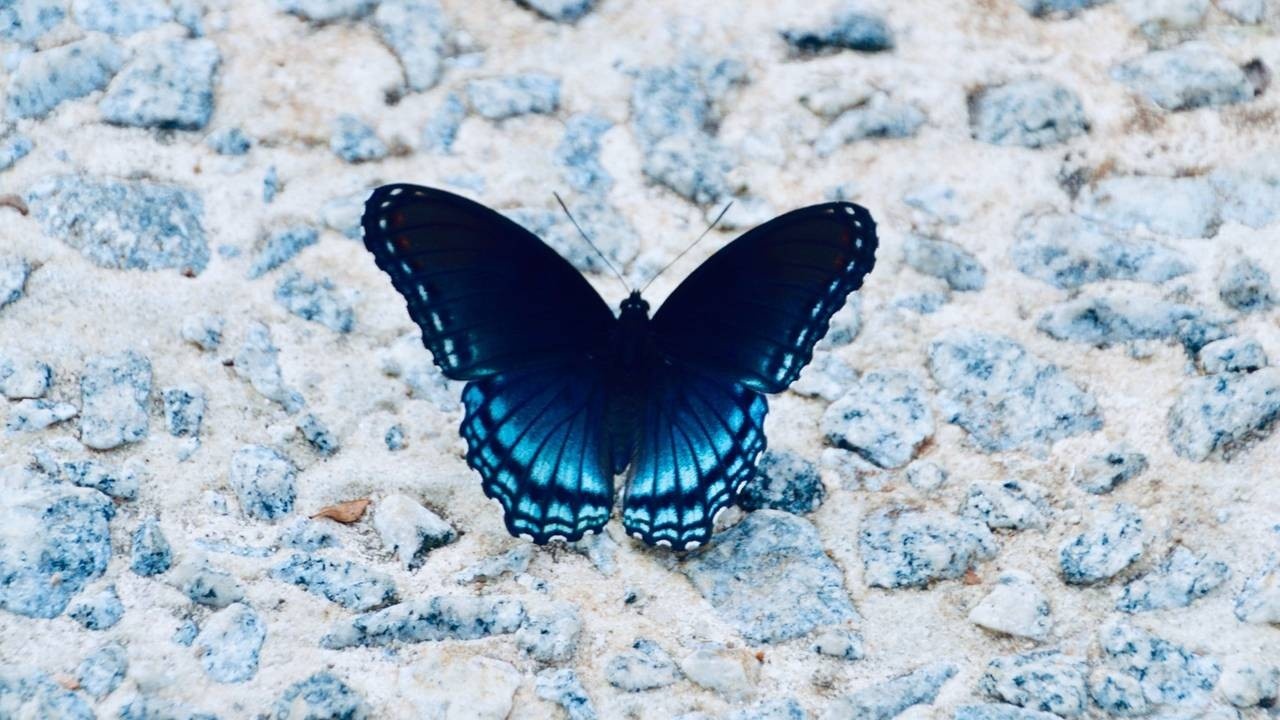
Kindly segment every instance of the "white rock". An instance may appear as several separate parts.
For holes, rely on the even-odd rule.
[[[407,495],[396,494],[387,497],[376,504],[373,519],[373,527],[381,538],[385,547],[399,557],[404,568],[409,571],[420,567],[430,551],[454,541],[457,534],[448,522]]]
[[[1050,606],[1047,598],[1029,575],[1015,570],[1001,575],[995,588],[970,611],[968,619],[976,625],[995,632],[1038,640],[1044,640],[1051,630],[1052,622]]]
[[[451,658],[442,654],[409,665],[400,670],[398,684],[402,710],[399,716],[419,718],[423,720],[505,720],[512,712],[514,695],[521,683],[521,675],[515,667],[506,662],[486,657]]]
[[[750,695],[757,680],[759,663],[751,654],[745,651],[714,647],[705,647],[694,651],[681,660],[680,667],[684,674],[695,683],[731,699],[742,699]]]
[[[1268,663],[1257,657],[1235,656],[1225,661],[1218,688],[1223,698],[1232,705],[1242,708],[1258,706],[1267,700],[1274,701],[1280,694],[1280,667]]]

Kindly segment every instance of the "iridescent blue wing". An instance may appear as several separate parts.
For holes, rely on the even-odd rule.
[[[611,310],[577,270],[533,234],[498,213],[472,201],[441,190],[405,184],[381,186],[367,199],[362,220],[364,243],[406,301],[410,316],[421,329],[423,342],[447,378],[471,381],[523,366],[574,359],[601,349],[616,321]]]
[[[738,491],[752,475],[756,456],[765,449],[764,420],[768,409],[764,396],[742,384],[688,367],[666,365],[653,371],[638,429],[638,440],[624,498],[623,521],[627,532],[649,544],[665,545],[680,549],[691,549],[708,541],[714,521],[719,511],[735,501]]]
[[[606,524],[611,513],[613,476],[604,423],[606,396],[599,370],[592,362],[505,372],[468,384],[463,393],[465,415],[460,432],[468,444],[467,463],[482,475],[484,492],[502,506],[508,532],[541,544],[555,538],[574,541]]]
[[[759,392],[776,393],[788,388],[811,358],[814,344],[827,332],[830,319],[873,268],[878,241],[874,222],[866,209],[848,202],[834,202],[798,209],[774,219],[742,235],[709,258],[672,292],[653,318],[654,337],[662,353],[675,362],[710,371],[727,382],[740,383]]]

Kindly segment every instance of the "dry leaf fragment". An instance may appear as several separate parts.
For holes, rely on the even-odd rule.
[[[326,506],[310,517],[314,518],[327,518],[343,524],[349,524],[358,521],[364,514],[371,501],[367,498],[363,498]]]

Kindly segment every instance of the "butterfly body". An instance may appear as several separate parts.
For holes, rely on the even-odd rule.
[[[482,476],[484,492],[501,505],[509,532],[533,541],[574,540],[603,528],[613,511],[614,477],[626,473],[622,518],[626,531],[650,544],[691,549],[709,540],[716,515],[735,501],[765,446],[766,393],[781,392],[797,377],[835,312],[874,265],[875,226],[866,210],[850,203],[829,203],[791,212],[750,231],[712,256],[673,292],[653,316],[638,292],[631,292],[614,315],[581,275],[535,236],[492,210],[447,192],[408,184],[378,188],[367,202],[363,223],[365,244],[403,297],[434,359],[447,377],[465,381],[461,434],[468,443],[467,463]]]

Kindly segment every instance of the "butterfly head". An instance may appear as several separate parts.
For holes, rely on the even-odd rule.
[[[632,291],[630,295],[621,303],[621,310],[623,315],[639,313],[647,318],[650,307],[648,303],[642,298],[639,291]]]

